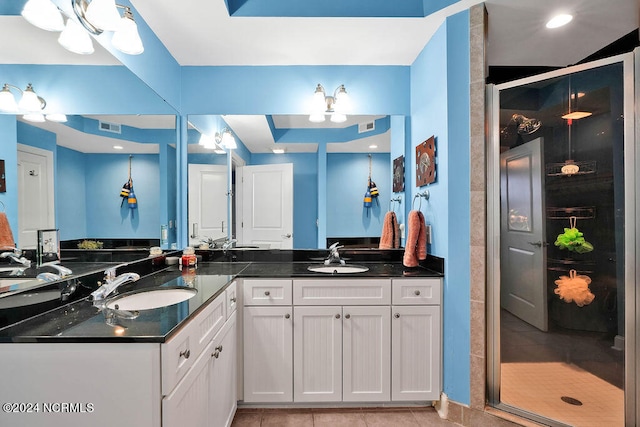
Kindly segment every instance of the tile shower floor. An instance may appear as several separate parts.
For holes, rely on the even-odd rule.
[[[623,389],[624,367],[624,352],[612,349],[613,337],[607,334],[563,329],[550,325],[549,332],[543,332],[503,310],[501,314],[501,355],[502,361],[501,402],[569,424],[582,427],[593,426],[622,427],[624,423],[624,394]],[[570,404],[560,398],[564,396],[576,399],[583,405]]]
[[[373,408],[327,409],[238,409],[231,427],[399,427],[456,426],[457,424],[441,419],[432,407],[426,408],[387,408],[380,410]]]

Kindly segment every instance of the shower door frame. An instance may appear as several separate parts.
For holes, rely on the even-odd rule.
[[[486,198],[487,204],[487,260],[487,379],[489,404],[500,409],[532,420],[561,426],[565,425],[539,415],[500,402],[501,361],[500,356],[500,163],[499,95],[501,90],[507,89],[617,63],[623,64],[624,157],[624,194],[625,200],[624,235],[625,337],[624,395],[625,415],[625,426],[640,426],[640,406],[636,402],[639,397],[640,371],[636,357],[640,352],[640,328],[636,327],[640,310],[640,292],[636,292],[636,283],[640,283],[640,240],[635,232],[640,229],[640,218],[636,214],[640,209],[640,197],[636,197],[636,189],[640,189],[640,161],[640,150],[636,150],[640,133],[640,48],[636,48],[634,52],[611,57],[497,85],[486,85],[486,120],[488,125]]]

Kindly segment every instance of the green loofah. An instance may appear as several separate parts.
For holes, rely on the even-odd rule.
[[[589,252],[593,250],[593,245],[586,241],[583,236],[583,233],[578,230],[578,229],[574,227],[572,228],[564,228],[564,233],[560,234],[557,238],[554,244],[561,249],[566,249],[578,253],[585,253]]]

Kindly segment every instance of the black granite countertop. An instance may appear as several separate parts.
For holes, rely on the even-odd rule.
[[[282,278],[286,277],[299,278],[319,277],[323,278],[396,277],[443,277],[442,273],[422,267],[406,268],[397,262],[358,262],[350,263],[369,267],[367,272],[352,274],[331,274],[310,272],[307,268],[310,264],[321,264],[322,261],[301,262],[203,262],[195,270],[183,271],[174,266],[154,272],[133,283],[121,286],[118,290],[119,294],[145,288],[178,286],[195,288],[199,292],[189,300],[166,307],[140,311],[136,319],[127,319],[110,310],[102,310],[94,306],[88,297],[64,305],[0,329],[0,343],[23,342],[164,342],[189,318],[195,315],[210,301],[217,297],[236,278]]]

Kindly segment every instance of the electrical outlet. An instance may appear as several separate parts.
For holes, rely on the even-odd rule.
[[[427,224],[425,227],[426,231],[426,242],[427,244],[431,244],[432,242],[432,226]]]

